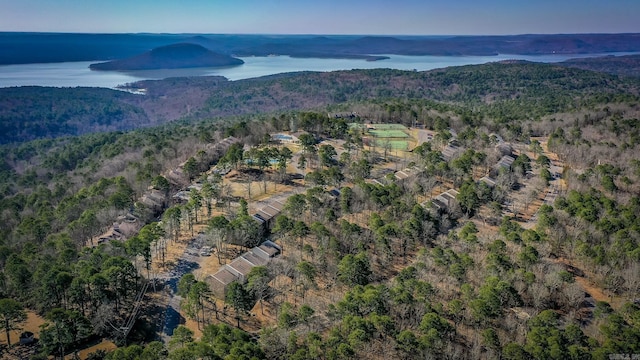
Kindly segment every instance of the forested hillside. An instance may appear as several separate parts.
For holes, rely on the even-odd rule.
[[[126,103],[125,100],[133,95],[113,90],[97,88],[65,88],[19,87],[21,88],[0,88],[0,143],[21,142],[44,138],[53,138],[70,135],[74,136],[89,133],[120,130],[128,130],[149,125],[150,121],[144,111],[137,107]]]
[[[218,78],[196,78],[141,82],[135,86],[147,89],[147,96],[105,90],[24,88],[5,89],[2,127],[18,129],[12,118],[22,119],[27,127],[37,127],[39,118],[51,118],[39,135],[50,137],[87,132],[97,133],[37,140],[7,136],[0,150],[0,305],[0,328],[25,329],[27,315],[42,319],[38,345],[26,348],[35,359],[70,354],[96,340],[111,339],[121,348],[109,353],[95,352],[91,359],[350,359],[425,358],[470,359],[606,359],[615,354],[640,354],[640,163],[637,158],[640,141],[640,84],[637,80],[553,65],[509,62],[423,72],[372,70],[293,74],[233,82]],[[254,267],[244,280],[231,283],[222,297],[207,283],[205,262],[223,266],[267,237],[283,249],[268,265]],[[283,205],[269,227],[262,229],[251,215],[277,200]],[[163,331],[171,299],[178,299],[182,326]],[[397,148],[375,138],[375,132],[389,132],[409,148]],[[18,359],[15,333],[0,348],[1,353]],[[205,251],[190,255],[188,246],[197,240],[215,250],[215,257]],[[281,144],[268,135],[282,133],[299,138],[299,143]]]
[[[628,55],[626,56],[608,56],[589,58],[571,59],[558,64],[560,65],[606,73],[615,74],[623,76],[640,77],[640,55]]]
[[[183,119],[195,120],[209,118],[322,108],[332,104],[392,98],[423,100],[427,99],[466,107],[465,111],[474,110],[478,118],[490,118],[494,124],[514,120],[535,120],[544,115],[590,107],[597,103],[626,101],[638,97],[640,80],[622,79],[615,76],[554,65],[522,62],[508,62],[454,68],[424,72],[410,72],[384,69],[290,74],[230,82],[220,77],[175,78],[158,81],[142,81],[131,86],[135,89],[146,89],[146,95],[136,95],[103,89],[86,89],[20,88],[0,89],[0,129],[4,135],[0,142],[21,141],[103,131],[126,130]]]

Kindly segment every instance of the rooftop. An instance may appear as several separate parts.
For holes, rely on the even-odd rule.
[[[215,274],[211,275],[210,276],[217,281],[225,285],[227,285],[233,282],[238,280],[238,277],[224,267],[221,267]]]
[[[272,246],[270,246],[266,244],[263,244],[257,247],[257,248],[262,251],[268,254],[270,256],[268,257],[273,257],[279,253],[281,251],[277,248]]]
[[[253,264],[246,259],[242,257],[238,257],[231,262],[227,266],[233,270],[231,271],[235,270],[240,276],[246,277],[254,266]]]
[[[491,187],[493,187],[496,185],[495,180],[488,176],[485,176],[478,180],[481,182],[483,182],[486,184]]]
[[[250,251],[245,253],[244,254],[240,256],[250,263],[254,266],[258,266],[265,265],[268,261],[268,260],[258,256],[252,252]]]
[[[451,145],[447,145],[442,151],[442,154],[443,158],[447,161],[451,160],[459,150],[459,148],[457,146],[453,145],[449,144]]]
[[[447,207],[451,205],[451,201],[455,200],[455,199],[459,192],[454,189],[450,189],[440,194],[433,199],[432,202],[436,207],[441,208]]]
[[[506,168],[510,168],[511,166],[515,160],[515,158],[509,155],[504,155],[499,161],[497,165],[497,166]]]

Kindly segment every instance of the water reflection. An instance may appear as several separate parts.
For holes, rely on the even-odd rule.
[[[253,57],[243,57],[244,64],[237,66],[218,68],[201,68],[115,72],[90,70],[89,65],[95,62],[75,62],[43,64],[0,65],[0,87],[30,86],[78,87],[78,86],[111,88],[145,79],[154,80],[172,77],[223,76],[231,81],[289,72],[310,71],[318,71],[322,72],[340,70],[385,68],[422,71],[453,66],[480,64],[504,60],[523,60],[549,63],[562,61],[572,58],[579,58],[609,55],[620,55],[639,54],[637,51],[632,53],[563,55],[556,54],[546,55],[507,55],[485,56],[415,56],[387,55],[388,59],[377,61],[368,61],[361,59],[332,59],[294,58],[287,56]]]

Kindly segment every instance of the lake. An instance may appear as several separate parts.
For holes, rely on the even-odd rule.
[[[612,55],[621,55],[638,54],[633,53],[563,55],[538,55],[532,56],[522,55],[472,56],[414,56],[388,55],[390,59],[372,62],[363,60],[345,59],[292,58],[288,56],[256,57],[243,57],[244,65],[227,68],[201,68],[174,70],[162,70],[119,72],[110,72],[90,71],[89,66],[92,62],[75,62],[40,64],[4,65],[0,66],[0,87],[24,86],[28,85],[62,87],[94,87],[115,88],[116,86],[147,79],[161,79],[169,77],[202,76],[220,75],[232,80],[237,80],[289,72],[306,71],[318,71],[323,72],[341,70],[385,68],[422,71],[445,67],[478,64],[512,59],[551,63],[563,61],[572,58]]]

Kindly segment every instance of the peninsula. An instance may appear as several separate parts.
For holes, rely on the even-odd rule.
[[[215,67],[236,66],[245,63],[241,60],[230,56],[217,53],[207,49],[200,45],[185,43],[179,43],[170,45],[159,47],[145,53],[128,58],[99,63],[91,64],[90,69],[95,70],[110,71],[143,70],[172,69],[204,67]]]

